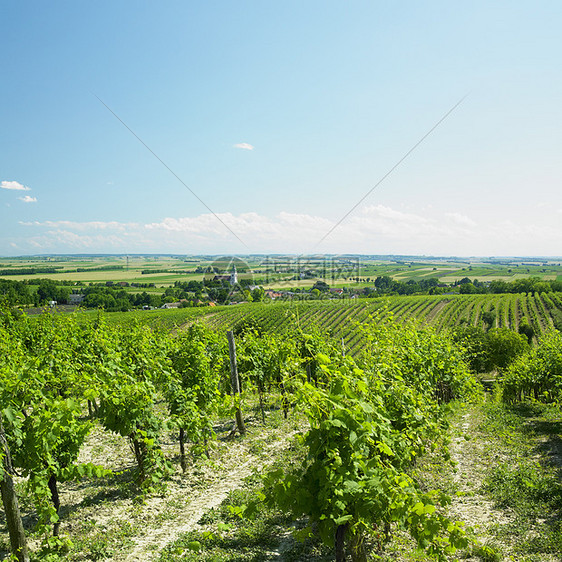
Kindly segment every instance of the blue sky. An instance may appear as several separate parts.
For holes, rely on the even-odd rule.
[[[558,2],[402,2],[309,0],[277,2],[5,2],[0,9],[2,28],[0,112],[0,255],[63,253],[341,253],[456,255],[562,255],[562,39],[562,4]],[[465,101],[323,242],[319,241],[437,121],[467,93]],[[223,221],[216,219],[95,97],[102,99]]]

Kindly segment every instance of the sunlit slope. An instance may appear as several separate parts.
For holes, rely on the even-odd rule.
[[[463,324],[486,327],[491,320],[491,327],[506,327],[516,330],[522,322],[527,322],[533,329],[535,334],[539,335],[562,323],[562,293],[543,293],[532,295],[517,294],[421,296],[347,300],[273,302],[268,304],[244,304],[221,308],[204,316],[202,321],[219,330],[230,329],[246,321],[251,321],[266,330],[282,331],[299,326],[305,330],[314,327],[330,332],[334,337],[343,338],[346,348],[352,350],[359,343],[356,325],[367,320],[371,316],[381,319],[391,316],[398,322],[413,320],[441,329]]]

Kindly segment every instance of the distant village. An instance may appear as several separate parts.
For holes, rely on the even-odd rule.
[[[369,298],[396,295],[444,295],[502,293],[526,293],[562,291],[562,281],[541,279],[537,277],[522,278],[511,281],[496,280],[483,282],[466,277],[450,284],[441,283],[436,277],[428,277],[418,280],[399,281],[385,275],[374,278],[348,277],[333,279],[332,286],[325,280],[316,277],[309,271],[297,274],[291,278],[273,280],[254,278],[246,273],[240,275],[235,266],[228,271],[210,267],[198,273],[203,273],[202,280],[176,281],[170,286],[157,287],[155,283],[116,281],[92,282],[88,283],[47,279],[15,281],[0,279],[0,296],[11,305],[32,307],[65,305],[102,309],[109,311],[145,310],[241,304],[242,303],[284,300],[317,300]],[[308,286],[296,286],[302,280],[309,282]],[[277,287],[271,288],[271,283],[276,283]],[[284,283],[288,288],[281,288]]]

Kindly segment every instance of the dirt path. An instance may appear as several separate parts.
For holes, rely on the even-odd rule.
[[[454,429],[455,436],[452,440],[450,446],[451,457],[456,463],[457,467],[453,477],[458,493],[454,495],[449,511],[451,518],[465,522],[467,526],[472,527],[481,544],[487,544],[491,538],[489,528],[496,524],[507,524],[510,520],[509,513],[495,508],[492,502],[482,494],[481,489],[484,478],[490,463],[497,462],[499,455],[492,450],[492,444],[485,439],[479,428],[481,421],[481,412],[478,406],[468,406]],[[480,561],[481,558],[472,557],[465,560]]]
[[[232,490],[242,487],[245,479],[254,472],[261,473],[289,446],[293,438],[302,428],[297,418],[279,419],[264,426],[258,419],[253,417],[245,419],[247,431],[246,437],[226,440],[231,424],[227,424],[217,431],[222,437],[212,442],[209,461],[204,457],[192,457],[184,474],[179,467],[177,437],[167,434],[162,437],[162,447],[167,457],[172,460],[176,471],[167,482],[166,490],[145,500],[130,491],[134,458],[127,440],[115,434],[105,431],[97,423],[80,453],[79,462],[90,462],[114,470],[114,477],[75,482],[66,482],[61,485],[61,532],[77,544],[69,558],[76,561],[95,560],[131,562],[156,560],[167,545],[177,540],[183,533],[201,528],[197,523],[207,511],[218,506]]]
[[[488,525],[503,517],[502,512],[494,509],[491,502],[483,497],[479,492],[486,469],[486,464],[482,462],[486,455],[483,444],[479,438],[477,428],[479,420],[475,409],[471,409],[463,414],[460,424],[457,429],[458,434],[452,441],[450,446],[452,459],[457,463],[457,470],[452,478],[458,487],[459,495],[454,497],[450,510],[453,516],[463,521],[477,531],[484,531]]]
[[[245,447],[239,444],[234,444],[228,453],[228,458],[222,458],[223,468],[214,483],[203,489],[194,491],[189,485],[182,485],[181,480],[176,480],[164,498],[153,498],[143,508],[143,512],[158,514],[169,512],[171,505],[176,506],[172,519],[161,522],[152,522],[144,528],[143,535],[135,538],[133,550],[122,557],[117,557],[113,559],[129,562],[154,560],[165,546],[177,540],[181,534],[197,528],[199,519],[210,509],[218,506],[227,497],[229,492],[240,487],[245,479],[255,471],[260,472],[267,467],[288,444],[297,432],[293,432],[282,436],[268,444],[256,455],[248,452]]]

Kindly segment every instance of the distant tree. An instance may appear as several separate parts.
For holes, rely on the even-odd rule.
[[[439,295],[443,293],[444,292],[444,288],[438,287],[433,287],[429,289],[429,294],[432,295]]]
[[[25,304],[33,304],[34,299],[29,290],[28,286],[24,283],[16,281],[6,280],[0,279],[0,300],[4,300],[9,306]]]
[[[83,305],[88,308],[101,308],[105,310],[112,310],[117,308],[117,302],[111,294],[107,292],[92,292],[87,294],[83,302]]]
[[[496,294],[505,293],[509,293],[513,292],[513,288],[510,283],[500,280],[495,280],[490,282],[489,287],[489,291]]]
[[[313,291],[315,289],[319,291],[320,292],[325,292],[329,290],[329,286],[326,282],[319,280],[317,281],[316,281],[313,287]]]
[[[388,276],[380,276],[375,279],[375,286],[378,290],[383,291],[387,290],[392,286],[393,282],[392,278]]]
[[[468,283],[464,283],[459,285],[459,293],[462,294],[474,294],[479,292],[477,288],[471,283],[470,282]]]
[[[541,280],[536,277],[529,277],[531,278],[518,279],[512,282],[511,284],[514,290],[511,292],[522,293],[534,293],[534,284]]]
[[[550,292],[552,291],[552,287],[550,283],[546,281],[540,281],[535,283],[533,287],[534,291],[534,292],[539,293]]]
[[[203,288],[203,284],[204,283],[193,280],[187,284],[187,290],[194,292],[201,291]]]
[[[230,291],[225,288],[212,288],[208,290],[208,295],[211,300],[216,302],[220,304],[228,304],[229,300]]]
[[[264,298],[265,294],[265,290],[261,287],[257,287],[252,290],[251,295],[253,301],[256,302],[262,302]]]
[[[71,290],[69,287],[59,286],[55,281],[48,279],[42,279],[37,290],[37,295],[41,304],[45,304],[49,301],[56,301],[61,304],[67,304]]]
[[[127,299],[120,298],[116,300],[115,312],[116,311],[126,312],[129,310],[130,306],[130,301]]]
[[[437,278],[433,277],[429,278],[428,278],[420,280],[419,285],[422,290],[425,290],[436,287],[439,283]]]

